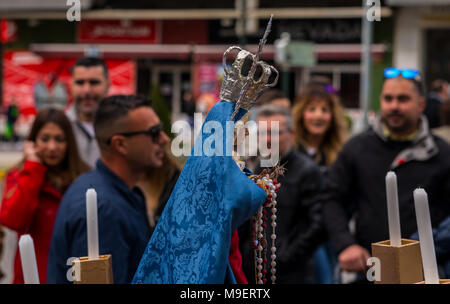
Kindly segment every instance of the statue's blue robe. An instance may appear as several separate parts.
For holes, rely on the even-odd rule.
[[[230,148],[232,133],[225,136],[226,124],[234,110],[234,103],[222,101],[214,106],[207,117],[191,154],[187,161],[162,215],[144,253],[132,283],[141,284],[219,284],[236,282],[228,262],[228,257],[232,232],[252,216],[264,202],[267,194],[242,172],[230,156],[226,156],[226,147]],[[212,135],[204,133],[205,124],[210,121],[217,121],[222,127],[224,133],[222,145],[224,149],[222,156],[195,156],[194,151]],[[234,120],[240,119],[247,111],[240,109]],[[216,147],[221,147],[218,142]]]

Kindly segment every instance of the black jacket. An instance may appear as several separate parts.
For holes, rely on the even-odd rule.
[[[417,230],[413,195],[413,191],[418,187],[424,188],[428,195],[432,223],[434,227],[450,214],[450,146],[440,138],[430,135],[427,126],[423,130],[426,138],[415,143],[410,141],[404,142],[394,141],[384,138],[372,129],[355,136],[345,144],[335,163],[329,168],[324,193],[324,221],[337,254],[348,246],[357,243],[370,251],[371,243],[389,239],[385,182],[385,176],[389,170],[393,170],[397,176],[402,238],[407,238]],[[355,204],[356,225],[355,236],[350,233],[348,227],[348,206]],[[429,157],[425,156],[432,151]]]
[[[424,112],[424,114],[427,118],[429,123],[429,127],[432,128],[436,128],[441,126],[440,117],[440,112],[443,101],[441,100],[437,94],[432,92],[427,97],[426,102],[426,106]]]
[[[315,250],[322,241],[323,229],[320,196],[322,181],[318,166],[306,156],[292,149],[286,156],[281,159],[281,164],[287,163],[285,175],[279,178],[281,186],[277,196],[277,224],[276,228],[277,264],[277,283],[314,283],[314,266],[311,257]],[[254,263],[254,255],[251,245],[251,223],[249,221],[239,228],[240,250],[243,256],[243,269],[249,282],[254,282],[255,278]],[[267,233],[266,238],[270,240],[271,233]],[[270,271],[267,276],[270,282]],[[256,169],[257,174],[262,169]],[[270,253],[268,259],[270,263]]]
[[[326,156],[324,152],[320,150],[315,153],[320,153],[320,159],[318,162],[316,159],[316,155],[318,154],[312,155],[310,155],[305,147],[301,144],[299,144],[298,147],[298,151],[302,154],[306,156],[312,160],[316,163],[317,163],[322,174],[326,174],[326,172],[328,167],[326,163]]]

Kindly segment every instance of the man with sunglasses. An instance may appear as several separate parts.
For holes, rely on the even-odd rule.
[[[438,226],[450,213],[450,205],[448,201],[450,194],[450,146],[441,139],[431,134],[425,117],[422,113],[425,107],[424,92],[419,71],[388,68],[385,72],[385,77],[380,98],[381,115],[375,121],[370,129],[353,137],[345,144],[336,161],[330,168],[326,181],[324,213],[325,223],[335,250],[338,255],[338,261],[342,270],[359,273],[361,281],[366,279],[365,273],[372,243],[389,239],[385,182],[386,173],[391,170],[396,173],[398,181],[399,205],[402,237],[409,238],[417,229],[412,192],[418,187],[424,188],[428,193],[433,227]],[[350,233],[349,222],[351,218],[355,218],[355,226]]]
[[[62,200],[55,223],[49,256],[48,283],[69,283],[67,273],[71,265],[67,266],[67,261],[72,257],[87,256],[86,210],[85,196],[87,188],[93,188],[97,191],[98,209],[99,254],[112,254],[113,275],[115,283],[129,283],[133,277],[150,236],[150,226],[148,222],[144,196],[136,186],[137,182],[149,168],[157,168],[163,166],[164,149],[170,138],[162,130],[160,120],[152,108],[148,100],[134,95],[115,95],[104,99],[100,104],[96,113],[94,123],[95,132],[102,156],[97,162],[95,169],[79,177],[66,192]]]
[[[69,110],[68,115],[72,122],[72,128],[73,128],[80,154],[84,161],[92,167],[95,167],[95,163],[100,156],[100,152],[95,138],[95,134],[93,125],[94,119],[94,115],[100,101],[107,95],[110,85],[108,75],[108,70],[106,64],[101,58],[93,57],[80,57],[75,63],[72,69],[71,91],[73,102],[73,107]]]

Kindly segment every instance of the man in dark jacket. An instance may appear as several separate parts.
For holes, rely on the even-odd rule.
[[[268,146],[272,151],[275,138],[271,138],[271,122],[279,122],[278,136],[280,163],[285,165],[286,173],[278,179],[281,185],[277,195],[276,244],[277,249],[276,268],[277,283],[315,283],[313,253],[322,240],[322,223],[321,204],[319,197],[321,186],[321,175],[318,167],[312,160],[296,151],[293,146],[294,138],[294,124],[289,110],[279,106],[269,104],[261,107],[257,112],[258,122],[267,122],[267,130]],[[248,222],[239,229],[240,246],[243,257],[243,269],[250,283],[254,283],[255,271],[254,253],[251,244],[251,224]],[[257,168],[254,172],[260,172],[262,168]],[[265,237],[270,238],[270,233]]]
[[[137,182],[149,167],[159,167],[163,165],[164,147],[170,139],[161,129],[160,121],[147,100],[131,95],[110,96],[101,102],[97,111],[94,122],[95,132],[101,152],[101,159],[97,161],[97,168],[81,176],[72,184],[63,197],[54,226],[48,265],[48,283],[69,283],[67,273],[71,265],[67,266],[69,258],[87,256],[86,199],[86,189],[93,188],[97,191],[98,206],[99,254],[112,254],[113,278],[115,283],[130,283],[135,273],[150,236],[150,231],[143,193],[136,187]]]
[[[422,114],[425,104],[420,78],[398,77],[385,79],[380,97],[381,107],[381,116],[369,130],[353,137],[343,148],[336,162],[330,168],[324,192],[324,217],[328,232],[338,256],[338,261],[342,270],[362,273],[366,271],[371,243],[389,239],[385,182],[385,176],[390,169],[397,174],[401,229],[402,237],[407,238],[417,231],[413,194],[414,189],[421,187],[427,191],[429,199],[432,224],[434,228],[450,214],[450,205],[448,201],[450,194],[450,146],[441,139],[431,134],[428,127],[427,120]],[[349,219],[354,216],[356,224],[352,234],[349,229]],[[351,212],[350,205],[356,206]]]

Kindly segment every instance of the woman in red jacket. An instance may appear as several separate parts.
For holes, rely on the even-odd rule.
[[[27,233],[33,238],[34,242],[40,282],[46,284],[47,262],[53,227],[60,201],[64,192],[77,176],[90,169],[80,158],[70,122],[61,110],[49,108],[41,111],[37,114],[28,137],[24,145],[24,159],[10,170],[6,176],[5,189],[0,211],[0,223],[5,226],[17,231],[19,235]],[[19,252],[17,250],[14,268],[15,274],[13,283],[24,283]]]

